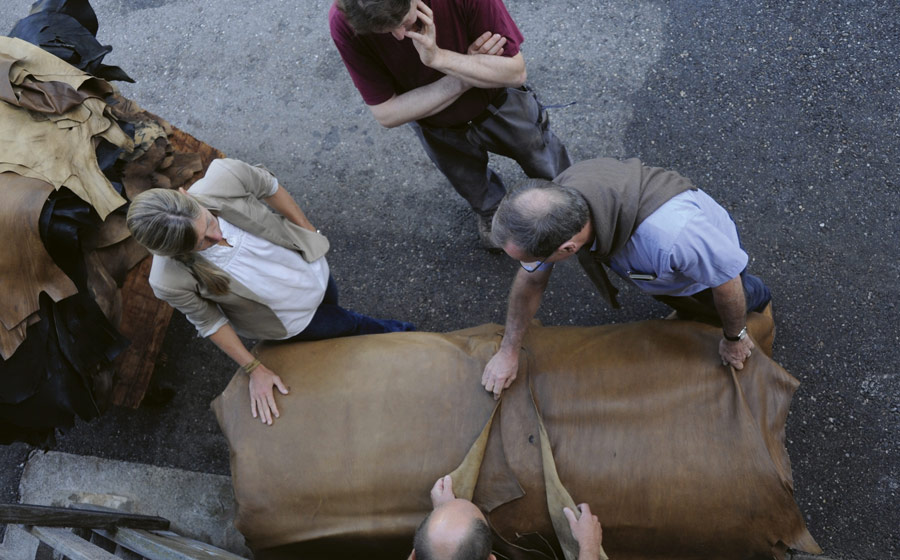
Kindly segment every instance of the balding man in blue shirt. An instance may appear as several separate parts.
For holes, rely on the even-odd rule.
[[[616,291],[606,275],[606,266],[634,285],[675,309],[679,317],[722,325],[723,334],[718,351],[723,364],[740,370],[754,347],[746,332],[746,313],[765,310],[772,297],[762,280],[746,273],[748,258],[741,245],[735,224],[724,208],[678,173],[644,165],[636,158],[623,161],[600,157],[575,164],[552,181],[532,180],[506,195],[494,218],[493,241],[521,264],[511,290],[504,338],[500,348],[485,368],[482,384],[497,397],[515,378],[518,365],[518,351],[528,325],[537,311],[554,264],[575,255],[602,295],[616,309]]]

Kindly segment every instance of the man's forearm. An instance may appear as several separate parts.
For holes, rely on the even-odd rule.
[[[543,292],[546,287],[551,271],[537,271],[533,273],[528,273],[523,270],[519,270],[513,283],[509,298],[505,331],[500,350],[517,352],[520,346],[529,325],[540,305]]]
[[[391,128],[430,116],[439,112],[457,100],[471,86],[452,76],[445,76],[436,81],[396,96],[380,104],[368,106],[378,122],[384,127]]]
[[[712,289],[714,303],[723,325],[724,332],[732,336],[737,336],[746,324],[746,303],[741,278],[738,276],[721,285]]]
[[[441,50],[439,55],[432,64],[433,68],[463,81],[474,87],[484,88],[519,87],[525,83],[527,76],[524,59],[521,53],[511,57],[506,57],[481,54],[463,54],[447,50]]]

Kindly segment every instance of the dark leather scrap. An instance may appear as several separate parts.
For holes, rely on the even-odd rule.
[[[97,34],[99,27],[99,23],[95,13],[88,0],[35,0],[30,10],[29,14],[33,14],[43,12],[53,12],[65,14],[75,19],[93,35]]]
[[[112,361],[128,344],[101,310],[88,288],[88,271],[80,246],[80,232],[97,227],[100,219],[82,200],[66,188],[49,193],[32,226],[40,229],[39,240],[52,260],[77,289],[77,293],[54,302],[43,289],[38,298],[37,321],[27,327],[25,339],[12,355],[0,362],[0,443],[23,441],[40,446],[48,446],[53,443],[56,430],[73,426],[75,415],[87,420],[101,413],[94,396],[105,398],[93,393],[102,382]]]
[[[0,189],[7,217],[0,210],[0,229],[6,228],[8,248],[1,256],[0,286],[5,294],[0,316],[0,442],[23,441],[42,446],[51,445],[56,430],[71,426],[76,415],[86,419],[96,416],[113,394],[117,403],[137,407],[146,389],[171,311],[166,304],[155,299],[146,283],[147,269],[134,267],[148,255],[130,236],[124,224],[126,178],[133,194],[151,186],[184,187],[201,177],[211,158],[225,156],[119,95],[106,79],[131,79],[119,68],[101,64],[110,47],[97,43],[97,17],[87,0],[36,0],[29,16],[18,23],[9,37],[0,37],[0,122],[0,171],[35,185],[45,180],[55,192],[35,189],[24,203],[14,199],[18,190]],[[127,340],[117,328],[137,341],[126,353]]]
[[[195,140],[189,145],[184,146],[176,145],[185,135],[175,129],[166,121],[158,116],[143,109],[136,102],[115,94],[109,99],[111,114],[121,123],[126,123],[134,128],[134,150],[129,154],[124,154],[121,159],[126,162],[122,170],[122,180],[127,196],[131,199],[149,188],[186,188],[200,177],[211,160],[205,158],[207,152],[215,150]]]
[[[100,334],[101,343],[105,341],[93,322],[105,319],[88,296],[78,294],[56,304],[42,293],[40,301],[40,321],[29,327],[25,341],[9,360],[0,360],[0,377],[3,381],[0,393],[0,444],[22,441],[38,447],[48,448],[54,444],[56,431],[73,427],[76,415],[87,421],[99,415],[100,411],[91,393],[92,374],[99,371],[101,361],[97,359],[94,367],[86,368],[83,362],[85,355],[96,358],[95,345],[89,336]],[[73,332],[85,337],[80,348],[72,347]]]
[[[96,15],[87,0],[38,0],[32,7],[31,14],[17,22],[8,36],[22,39],[38,46],[74,66],[99,78],[131,82],[135,81],[119,67],[102,64],[104,57],[112,50],[111,46],[100,44],[96,37],[98,26]]]
[[[212,405],[231,448],[231,467],[237,505],[236,525],[258,558],[406,557],[415,528],[430,509],[428,491],[439,476],[454,471],[454,487],[471,488],[472,457],[482,457],[471,499],[486,511],[495,534],[495,550],[508,558],[563,558],[549,503],[588,502],[604,526],[604,550],[614,559],[783,558],[786,548],[820,553],[793,499],[789,460],[784,445],[784,423],[797,381],[762,352],[754,354],[740,374],[722,366],[717,353],[719,329],[688,321],[649,321],[597,327],[532,327],[524,342],[518,377],[494,413],[494,402],[479,384],[483,368],[499,344],[499,326],[489,325],[452,333],[397,333],[302,343],[266,344],[257,349],[261,360],[291,387],[290,396],[277,395],[281,416],[270,428],[251,417],[246,376],[239,372]],[[752,313],[749,326],[755,341],[771,341],[772,318]]]

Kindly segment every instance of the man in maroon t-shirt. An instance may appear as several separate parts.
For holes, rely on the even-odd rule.
[[[336,0],[329,13],[331,35],[356,86],[377,121],[388,128],[410,123],[431,159],[476,212],[482,243],[491,248],[490,221],[506,190],[500,177],[488,167],[488,151],[515,159],[529,177],[552,179],[572,164],[563,143],[548,129],[548,117],[532,92],[523,86],[526,76],[524,59],[518,47],[524,39],[501,0]]]

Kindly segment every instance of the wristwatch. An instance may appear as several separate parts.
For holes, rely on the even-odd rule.
[[[745,325],[736,336],[729,336],[723,328],[723,336],[727,341],[734,342],[741,341],[747,337],[747,328]]]

